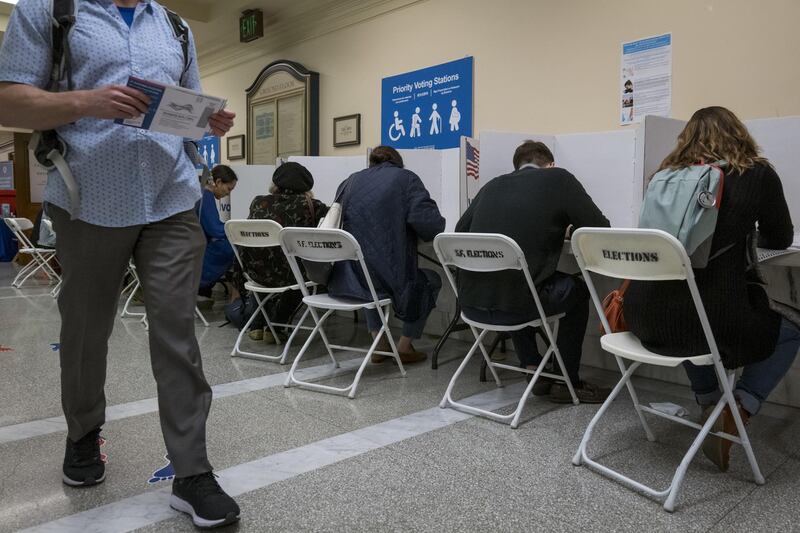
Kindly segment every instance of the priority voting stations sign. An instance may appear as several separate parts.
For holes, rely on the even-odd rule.
[[[459,148],[461,136],[471,136],[473,129],[473,57],[463,59],[382,79],[382,109],[381,114],[382,144],[401,149],[426,148],[437,149]]]

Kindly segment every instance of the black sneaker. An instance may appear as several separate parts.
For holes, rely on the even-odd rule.
[[[66,445],[62,479],[65,484],[74,487],[80,487],[96,485],[103,482],[105,478],[105,465],[101,458],[99,436],[101,429],[97,427],[76,442],[66,439]]]
[[[173,509],[191,515],[194,525],[202,529],[210,529],[231,524],[239,520],[240,509],[234,500],[221,489],[212,471],[199,475],[182,478],[176,478],[173,483],[170,505]]]

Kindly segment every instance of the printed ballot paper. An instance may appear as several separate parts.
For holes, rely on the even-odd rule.
[[[200,139],[208,129],[208,121],[210,116],[224,108],[227,100],[209,96],[178,86],[167,86],[151,81],[130,77],[127,85],[144,93],[150,97],[151,102],[147,113],[133,119],[117,119],[116,123],[147,130],[175,135],[190,139]]]

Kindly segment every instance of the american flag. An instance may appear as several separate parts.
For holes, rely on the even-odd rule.
[[[466,140],[466,172],[467,176],[477,180],[479,179],[479,172],[480,150],[474,147],[469,140]]]

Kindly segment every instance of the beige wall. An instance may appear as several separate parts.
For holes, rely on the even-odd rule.
[[[475,133],[488,129],[546,132],[596,131],[617,128],[620,50],[621,42],[668,32],[673,34],[673,117],[686,118],[698,107],[714,104],[729,106],[743,118],[800,115],[800,69],[797,62],[800,38],[796,25],[800,17],[800,0],[429,0],[358,25],[341,30],[203,79],[206,92],[227,97],[240,118],[234,133],[245,133],[245,90],[261,69],[273,59],[291,59],[321,74],[320,151],[324,155],[359,153],[380,141],[380,78],[471,55],[475,57]],[[353,113],[362,113],[362,147],[336,149],[332,147],[332,117]]]

